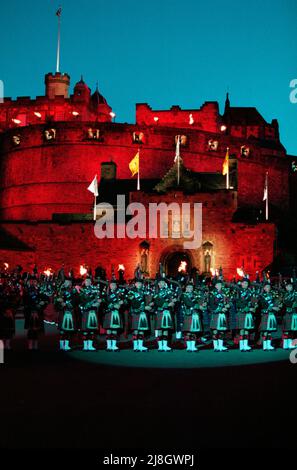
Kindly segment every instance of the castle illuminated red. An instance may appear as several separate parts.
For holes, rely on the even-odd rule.
[[[81,264],[94,268],[100,264],[110,273],[111,268],[124,263],[127,278],[132,278],[138,263],[149,276],[155,276],[161,262],[168,273],[172,275],[181,259],[187,260],[188,268],[195,267],[202,272],[222,266],[226,277],[233,277],[240,266],[252,276],[268,267],[278,252],[275,220],[280,212],[289,212],[292,182],[296,175],[292,173],[293,157],[288,155],[280,140],[277,119],[268,124],[255,107],[232,107],[227,95],[224,112],[220,113],[218,102],[205,102],[200,108],[183,110],[177,105],[168,110],[154,110],[147,104],[136,104],[136,124],[116,123],[112,109],[97,88],[92,92],[82,79],[75,85],[73,94],[69,96],[70,78],[67,74],[49,74],[45,75],[46,95],[33,99],[21,96],[15,100],[6,97],[0,107],[1,192],[0,197],[1,239],[1,261],[12,265],[21,264],[25,270],[35,264],[41,269],[49,267],[56,270],[63,264],[77,272]],[[93,197],[87,188],[96,173],[99,181],[99,201],[115,202],[117,193],[126,195],[127,201],[154,202],[203,202],[203,224],[202,247],[185,252],[182,241],[174,238],[100,240],[95,237],[92,217]],[[139,149],[141,153],[141,190],[136,192],[136,179],[131,177],[129,163]],[[181,152],[182,162],[180,185],[176,185],[176,166],[174,159],[177,136],[181,136]],[[270,220],[266,221],[264,215],[263,189],[267,170],[269,174],[269,198]],[[230,189],[226,189],[222,169],[227,147],[230,155]]]

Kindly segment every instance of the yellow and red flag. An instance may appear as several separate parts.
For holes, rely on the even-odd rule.
[[[229,149],[228,147],[226,153],[225,158],[223,164],[222,171],[222,175],[227,175],[229,172]]]
[[[134,157],[130,162],[129,164],[129,168],[132,174],[132,177],[139,172],[139,150],[136,155]]]

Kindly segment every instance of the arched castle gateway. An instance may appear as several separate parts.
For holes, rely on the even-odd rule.
[[[234,276],[238,267],[242,267],[253,276],[270,265],[277,254],[276,226],[283,217],[290,217],[290,200],[295,201],[296,174],[291,170],[294,157],[288,156],[280,141],[277,120],[267,123],[255,108],[232,107],[227,96],[224,112],[220,114],[218,102],[205,102],[200,108],[184,110],[177,105],[168,110],[154,110],[146,104],[136,104],[136,124],[125,124],[114,122],[112,109],[97,88],[93,93],[82,78],[75,86],[73,94],[69,94],[70,78],[67,74],[56,73],[45,76],[45,96],[34,98],[20,97],[15,100],[6,97],[0,107],[0,219],[0,260],[11,265],[20,264],[25,268],[36,263],[41,270],[50,267],[55,270],[63,264],[77,272],[82,264],[95,268],[99,264],[105,267],[109,275],[112,265],[124,264],[127,278],[132,278],[137,264],[150,276],[154,276],[161,261],[169,274],[176,271],[178,263],[185,261],[188,267],[195,267],[202,272],[223,266],[226,277]],[[188,251],[181,248],[184,240],[177,240],[171,232],[169,238],[151,238],[147,235],[141,239],[127,238],[99,240],[94,236],[93,207],[94,200],[87,188],[97,173],[100,191],[96,203],[108,202],[116,208],[117,194],[125,195],[126,202],[140,202],[147,207],[149,203],[202,203],[202,246]],[[132,179],[128,164],[140,150],[140,190],[136,190],[136,176]],[[269,197],[270,219],[266,221],[264,215],[263,191],[266,171],[269,171]],[[227,147],[229,150],[229,189],[226,189],[226,179],[221,173]],[[178,136],[180,140],[180,163],[174,161]],[[180,222],[171,218],[169,222],[174,226]]]

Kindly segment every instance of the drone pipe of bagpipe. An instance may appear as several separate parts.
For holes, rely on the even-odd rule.
[[[108,281],[102,280],[101,279],[97,279],[97,282],[102,284],[106,286],[108,286],[109,282],[108,284]]]
[[[174,280],[170,278],[165,277],[164,280],[168,282],[170,284],[174,284],[178,285],[179,288],[182,289],[182,287],[179,281]]]
[[[178,281],[165,277],[165,279],[164,280],[168,282],[172,287],[172,284],[174,284],[178,286],[178,298],[179,300],[181,296],[183,291],[182,288],[181,283],[178,282]]]

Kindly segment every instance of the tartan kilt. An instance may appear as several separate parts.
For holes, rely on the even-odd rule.
[[[210,325],[210,329],[213,330],[224,331],[228,330],[228,321],[227,317],[225,313],[213,313],[211,316]]]
[[[132,316],[132,324],[131,326],[132,330],[145,331],[149,330],[149,326],[147,314],[145,312],[142,312],[138,313],[134,313],[130,316]]]
[[[269,314],[267,313],[263,313],[261,317],[260,331],[277,331],[277,322],[276,317],[274,313]]]
[[[286,313],[283,319],[283,330],[286,331],[297,331],[297,313],[293,313]]]
[[[97,312],[93,309],[89,309],[91,310],[83,311],[82,316],[82,328],[81,326],[82,331],[87,331],[94,332],[99,329],[98,328],[98,319]]]
[[[64,310],[66,311],[62,311],[59,313],[58,324],[58,329],[63,332],[74,332],[76,328],[74,316],[73,311],[69,310]]]
[[[172,317],[170,311],[167,309],[163,309],[165,310],[157,311],[156,316],[155,328],[156,330],[169,329],[173,329],[174,327]]]
[[[248,330],[253,330],[255,329],[255,325],[252,313],[250,312],[239,312],[237,316],[236,317],[236,329],[241,330],[241,329]]]
[[[183,324],[182,329],[182,331],[187,332],[192,332],[194,333],[203,331],[202,324],[199,313],[195,313],[191,315],[185,315]]]
[[[107,312],[104,317],[103,326],[104,329],[108,330],[110,329],[115,330],[119,330],[123,328],[123,326],[121,318],[118,310],[113,310],[108,312]]]

